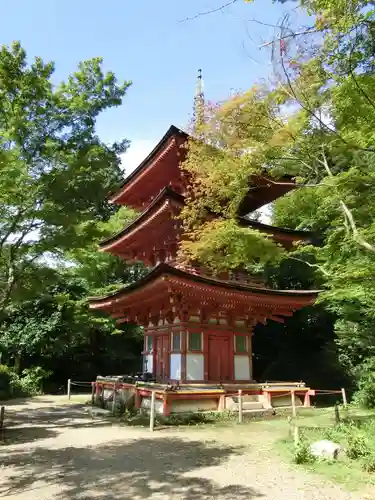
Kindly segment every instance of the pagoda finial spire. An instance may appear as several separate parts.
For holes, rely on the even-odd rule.
[[[203,124],[204,120],[204,103],[205,105],[203,86],[202,71],[203,70],[199,69],[197,79],[196,92],[194,100],[194,125],[196,129]]]

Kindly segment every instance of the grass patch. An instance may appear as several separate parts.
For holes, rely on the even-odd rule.
[[[155,426],[163,427],[172,426],[193,426],[214,425],[218,424],[225,425],[229,423],[233,423],[238,417],[235,413],[229,412],[194,412],[190,413],[174,414],[168,416],[164,416],[159,414],[155,414]],[[122,416],[123,425],[148,427],[149,425],[150,417],[148,413],[142,411],[128,410]]]
[[[375,484],[374,477],[369,473],[364,470],[361,463],[357,461],[352,461],[347,458],[342,456],[335,461],[315,461],[311,463],[297,464],[294,463],[295,450],[293,442],[287,438],[276,441],[276,448],[282,457],[295,464],[295,468],[303,468],[310,472],[317,473],[337,483],[344,485],[347,490],[354,491],[362,488],[367,484]],[[317,440],[322,437],[317,435]]]
[[[318,473],[338,483],[344,484],[346,489],[353,491],[369,484],[375,485],[375,412],[351,408],[347,410],[341,410],[341,420],[340,424],[335,424],[334,408],[329,409],[315,410],[303,414],[293,423],[299,426],[301,441],[298,446],[294,446],[293,439],[289,432],[288,423],[284,428],[284,437],[276,441],[276,447],[280,453],[297,467],[303,467],[309,471]],[[343,450],[335,460],[314,459],[309,452],[311,444],[324,439],[329,440],[339,444]]]

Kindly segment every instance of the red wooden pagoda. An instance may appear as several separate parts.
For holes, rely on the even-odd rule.
[[[152,374],[158,383],[199,384],[241,384],[253,381],[252,358],[252,330],[257,323],[271,320],[280,322],[295,311],[314,302],[317,291],[279,291],[265,288],[261,282],[241,271],[214,278],[198,267],[182,268],[177,264],[176,255],[182,230],[181,223],[176,217],[183,206],[187,187],[186,177],[180,166],[186,151],[183,147],[188,137],[184,132],[172,126],[150,154],[125,180],[121,188],[111,199],[115,203],[130,206],[140,211],[139,216],[119,233],[101,244],[101,250],[109,252],[129,261],[141,261],[153,268],[145,278],[110,295],[91,299],[91,308],[109,313],[120,322],[133,322],[144,327],[144,370]],[[287,248],[297,241],[311,238],[311,234],[283,229],[248,220],[244,215],[278,198],[293,188],[292,182],[283,180],[277,182],[263,177],[250,179],[251,188],[242,205],[239,215],[239,222],[262,231]]]

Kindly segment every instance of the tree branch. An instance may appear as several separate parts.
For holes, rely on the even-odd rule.
[[[348,224],[352,232],[353,238],[356,242],[364,248],[375,254],[375,247],[366,241],[360,234],[356,225],[352,212],[344,202],[345,201],[341,200],[339,202],[342,210],[344,214],[345,220]],[[334,177],[331,171],[323,148],[322,149],[322,154],[323,160],[319,160],[321,164],[325,167],[327,173],[330,177]]]
[[[275,40],[272,40],[263,44],[259,46],[259,49],[269,46],[273,44],[277,41],[281,42],[279,41],[285,40],[289,38],[293,38],[297,36],[315,33],[319,32],[318,31],[314,26],[310,26],[312,27],[309,27],[304,30],[298,32],[294,32],[280,37]]]
[[[190,17],[188,17],[179,21],[179,23],[180,23],[196,19],[200,17],[215,13],[216,12],[222,11],[231,5],[232,5],[238,1],[236,0],[231,0],[226,3],[222,5],[219,7],[211,9],[207,11],[202,12]]]
[[[310,114],[310,116],[316,120],[322,128],[333,134],[341,140],[345,144],[350,147],[357,150],[375,153],[375,149],[370,147],[362,147],[358,145],[350,143],[343,138],[334,127],[331,127],[324,122],[311,107],[309,102],[307,102],[307,106],[297,94],[292,84],[291,78],[285,66],[283,54],[281,54],[281,64],[283,72],[287,81],[287,85],[290,90],[290,93],[282,82],[280,82],[282,86],[292,100],[294,99],[301,107],[305,111]],[[295,38],[300,35],[320,32],[323,30],[318,30],[313,26],[297,32],[294,32],[283,35],[274,40],[267,42],[259,47],[260,48],[274,44],[276,40],[279,42],[288,38]],[[280,28],[282,31],[283,27],[281,23]],[[357,28],[353,28],[352,30]]]
[[[349,73],[357,88],[361,95],[363,95],[372,108],[374,108],[375,110],[375,105],[373,101],[372,101],[367,93],[368,92],[365,92],[363,88],[359,83],[355,75],[354,71],[350,68]]]
[[[330,276],[330,273],[327,271],[322,267],[317,264],[315,264],[309,263],[309,262],[302,259],[300,259],[296,257],[288,256],[288,259],[290,259],[303,263],[312,268],[316,268],[320,270],[325,276]]]
[[[340,204],[349,224],[350,227],[352,231],[354,240],[360,245],[366,249],[374,253],[375,253],[375,247],[362,238],[359,232],[355,223],[354,218],[351,212],[345,203],[341,200],[340,199]]]
[[[0,310],[4,308],[5,305],[9,299],[12,293],[16,280],[14,261],[14,253],[12,248],[10,248],[8,263],[6,274],[6,281],[0,297]]]
[[[4,235],[0,240],[0,249],[2,249],[10,235],[16,231],[16,228],[18,224],[21,220],[22,216],[27,212],[27,208],[20,208],[17,213],[14,217],[13,221],[10,226],[8,230],[6,231]]]

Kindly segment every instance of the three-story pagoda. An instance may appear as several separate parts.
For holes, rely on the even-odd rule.
[[[188,185],[181,164],[185,158],[187,134],[172,125],[165,135],[149,155],[125,180],[119,191],[111,197],[111,202],[132,207],[140,212],[137,218],[116,235],[101,244],[101,249],[128,261],[142,261],[152,269],[144,278],[110,295],[91,299],[91,308],[111,314],[119,322],[131,322],[144,327],[144,371],[150,373],[160,383],[197,384],[244,384],[254,380],[252,364],[252,333],[255,325],[270,320],[281,322],[295,311],[314,302],[317,291],[269,290],[259,281],[243,272],[232,273],[215,278],[199,267],[182,268],[175,260],[182,232],[181,221],[176,217],[182,209]],[[241,206],[238,216],[240,223],[264,232],[286,248],[290,248],[296,241],[307,240],[311,237],[309,233],[278,228],[248,220],[244,216],[281,196],[293,188],[291,181],[276,181],[262,177],[250,179],[251,187]]]

